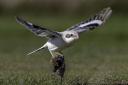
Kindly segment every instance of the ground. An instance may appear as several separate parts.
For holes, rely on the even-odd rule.
[[[101,27],[97,29],[87,33],[83,33],[81,36],[81,39],[76,42],[73,46],[63,51],[63,52],[65,56],[66,66],[66,71],[65,76],[63,81],[63,85],[95,85],[102,84],[115,85],[120,84],[125,85],[123,84],[128,84],[128,38],[127,40],[128,34],[128,28],[127,30],[128,25],[127,23],[128,21],[127,16],[119,15],[113,15],[104,26]],[[43,39],[35,36],[30,32],[28,31],[23,27],[15,22],[14,16],[1,16],[0,19],[0,84],[3,85],[60,85],[60,79],[57,77],[52,75],[52,66],[49,61],[50,61],[51,56],[47,50],[43,50],[39,52],[29,56],[25,55],[29,52],[43,45],[47,39]],[[57,17],[37,16],[30,16],[26,18],[30,20],[33,22],[43,26],[50,27],[52,29],[61,31],[70,26],[82,20],[84,20],[84,17]]]

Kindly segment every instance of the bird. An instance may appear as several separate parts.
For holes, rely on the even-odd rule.
[[[51,61],[53,65],[53,72],[62,78],[64,77],[65,69],[66,71],[65,67],[65,63],[64,56],[62,52],[65,49],[73,45],[71,44],[73,43],[79,39],[80,38],[80,34],[84,32],[87,32],[96,28],[104,24],[108,18],[109,18],[112,13],[112,11],[111,7],[105,7],[107,8],[103,8],[102,10],[91,17],[77,24],[70,27],[63,31],[59,32],[58,31],[54,31],[50,29],[37,25],[25,20],[23,17],[17,16],[16,19],[17,22],[26,27],[26,28],[32,32],[36,35],[40,37],[44,37],[47,38],[47,42],[44,45],[37,49],[27,54],[28,55],[30,55],[36,52],[41,50],[42,49],[48,49],[52,56]]]

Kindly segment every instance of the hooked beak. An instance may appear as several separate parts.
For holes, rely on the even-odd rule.
[[[79,35],[77,34],[73,36],[76,38],[74,39],[79,39]]]

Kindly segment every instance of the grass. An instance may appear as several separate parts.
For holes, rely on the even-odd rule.
[[[127,23],[128,21],[127,16],[121,16],[117,15],[119,16],[113,16],[104,26],[99,29],[92,31],[93,32],[84,33],[81,35],[81,39],[77,42],[71,47],[63,51],[66,61],[66,70],[65,77],[63,83],[63,85],[97,85],[101,84],[116,85],[122,84],[123,85],[128,84],[128,38],[127,40],[128,34],[128,28],[127,30],[128,25]],[[1,16],[0,19],[0,74],[0,85],[60,85],[60,80],[51,74],[51,65],[49,61],[51,57],[51,56],[47,50],[44,50],[34,54],[30,56],[26,56],[26,53],[35,49],[39,47],[45,43],[46,39],[39,38],[35,36],[24,28],[15,22],[15,21],[14,17],[6,16]],[[33,16],[29,16],[30,20],[34,22],[34,21],[38,23],[43,24],[48,27],[55,28],[57,28],[53,30],[57,30],[61,31],[70,26],[84,19],[85,18],[63,17],[59,17],[39,16],[37,17]]]

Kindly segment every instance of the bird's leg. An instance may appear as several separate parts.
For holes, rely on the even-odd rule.
[[[55,57],[52,57],[52,62],[54,67],[53,72],[60,76],[61,77],[61,81],[64,75],[65,69],[65,64],[64,57],[61,53],[57,53]]]

